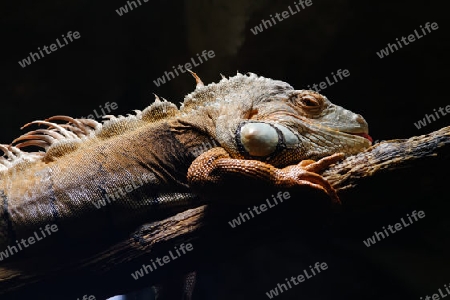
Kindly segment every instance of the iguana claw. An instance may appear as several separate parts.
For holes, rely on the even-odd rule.
[[[298,185],[306,185],[318,189],[320,189],[327,193],[332,199],[334,203],[341,203],[334,188],[330,184],[329,182],[317,173],[322,171],[330,165],[340,160],[345,156],[341,153],[337,153],[323,158],[318,161],[310,160],[305,160],[296,165],[289,166],[282,169],[276,169],[276,176],[277,180],[276,184],[281,186],[290,187]]]

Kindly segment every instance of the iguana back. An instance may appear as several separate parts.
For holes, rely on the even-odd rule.
[[[14,141],[15,146],[1,145],[5,155],[0,161],[0,251],[29,237],[48,224],[58,226],[58,234],[49,240],[64,245],[73,245],[81,241],[93,240],[97,242],[125,234],[138,225],[199,204],[200,200],[198,193],[194,192],[188,182],[219,182],[220,178],[207,172],[207,166],[214,160],[205,153],[226,153],[232,168],[223,168],[244,176],[251,176],[250,168],[269,174],[263,178],[273,178],[275,184],[298,184],[295,179],[284,175],[277,181],[272,166],[288,166],[306,159],[316,159],[337,153],[353,154],[369,146],[366,123],[362,117],[331,103],[327,98],[313,91],[295,90],[287,83],[257,76],[240,74],[205,87],[196,74],[197,89],[185,97],[180,110],[170,102],[157,100],[143,111],[127,117],[114,117],[102,124],[92,120],[57,116],[44,121],[31,122],[49,127],[28,132]],[[311,179],[315,186],[327,185],[326,191],[330,193],[331,187],[314,175]],[[30,146],[42,147],[46,152],[25,152],[20,149]],[[204,144],[218,146],[221,150],[208,150]],[[40,241],[41,246],[33,245],[36,250],[47,245]],[[194,159],[199,162],[192,168]],[[192,175],[187,176],[189,167]],[[241,165],[244,160],[250,163]]]

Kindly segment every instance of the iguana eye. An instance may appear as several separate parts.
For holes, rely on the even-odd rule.
[[[300,104],[306,108],[316,108],[320,107],[320,104],[318,100],[310,96],[304,96],[300,98]]]
[[[326,104],[324,97],[317,93],[311,91],[301,90],[294,93],[291,98],[291,102],[294,106],[297,109],[303,113],[311,116],[320,114],[321,111],[325,108]]]
[[[297,100],[301,108],[305,111],[309,113],[315,114],[320,112],[323,108],[323,99],[319,96],[308,94],[304,95],[299,95]]]

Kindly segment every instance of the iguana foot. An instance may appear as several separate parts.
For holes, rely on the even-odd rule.
[[[341,153],[334,154],[321,159],[317,162],[312,160],[305,160],[295,165],[288,166],[281,169],[257,160],[247,160],[230,158],[229,154],[223,148],[217,147],[205,152],[194,160],[189,168],[187,178],[189,183],[192,188],[200,192],[205,189],[215,190],[226,178],[235,177],[241,180],[249,179],[269,184],[276,187],[285,188],[300,186],[307,186],[324,191],[329,195],[334,203],[341,203],[333,187],[321,176],[316,173],[321,171],[330,165],[342,159],[345,155]]]
[[[329,183],[329,182],[317,173],[325,169],[330,165],[344,158],[344,153],[338,153],[323,158],[318,161],[310,160],[306,160],[302,161],[296,165],[289,166],[282,169],[276,169],[275,174],[276,180],[275,184],[280,186],[289,187],[304,185],[323,190],[325,192],[331,197],[334,203],[341,203],[334,188]]]

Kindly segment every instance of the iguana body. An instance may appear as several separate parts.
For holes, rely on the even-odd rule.
[[[110,228],[126,233],[138,225],[196,205],[201,201],[214,201],[211,197],[224,178],[235,177],[273,185],[280,188],[298,185],[308,185],[324,190],[337,201],[334,191],[324,179],[315,173],[343,156],[337,153],[354,154],[370,146],[367,124],[362,117],[331,103],[323,96],[313,91],[295,90],[286,83],[253,75],[237,75],[206,86],[197,78],[197,89],[187,96],[180,109],[169,102],[158,100],[143,111],[127,117],[114,117],[102,124],[93,121],[59,116],[35,123],[47,125],[49,129],[40,129],[30,132],[15,140],[15,147],[3,145],[4,157],[0,162],[0,234],[0,251],[21,238],[28,238],[38,228],[47,224],[58,224],[58,242],[97,239],[114,235]],[[95,204],[116,193],[125,190],[117,199],[99,208]],[[194,154],[206,143],[219,145],[196,158]],[[19,149],[28,146],[42,146],[46,152],[25,152]],[[325,158],[316,164],[311,160]],[[57,125],[56,119],[67,123]]]

